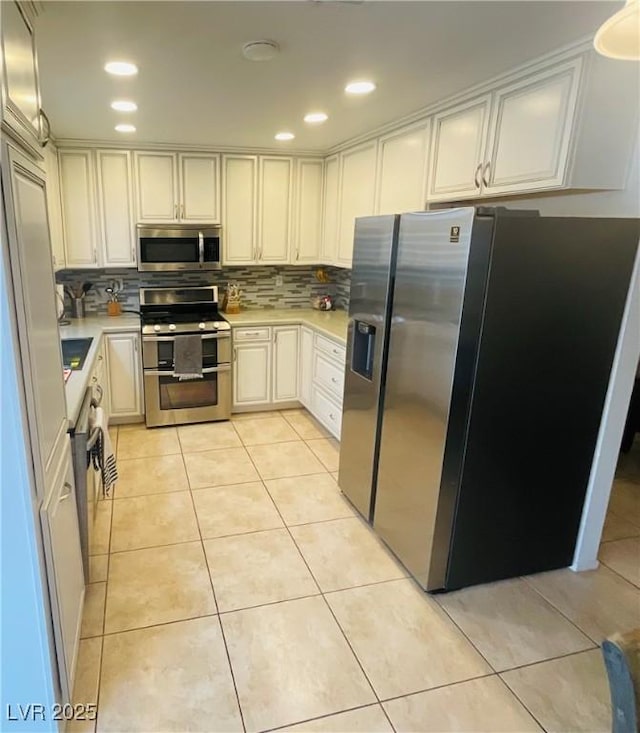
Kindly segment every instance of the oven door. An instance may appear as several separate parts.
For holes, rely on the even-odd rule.
[[[144,378],[146,424],[150,427],[182,424],[229,419],[231,412],[231,364],[222,364],[214,367],[203,367],[203,379],[193,379],[181,381],[173,375],[172,369],[144,369]]]
[[[143,340],[143,365],[145,369],[164,369],[173,370],[174,362],[173,352],[175,340],[175,336],[162,336],[144,335]],[[231,359],[231,337],[229,331],[214,333],[205,333],[201,335],[203,356],[203,369],[229,363]]]
[[[216,270],[221,269],[220,227],[204,228],[181,227],[153,228],[138,226],[138,271],[171,271]]]

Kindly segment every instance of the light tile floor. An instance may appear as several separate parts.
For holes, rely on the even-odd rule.
[[[76,703],[98,702],[98,722],[72,722],[69,731],[160,733],[166,731],[314,731],[320,733],[412,731],[607,731],[611,726],[606,676],[597,646],[606,634],[640,625],[640,461],[635,453],[623,463],[614,487],[598,570],[579,574],[563,570],[432,596],[422,593],[339,492],[336,482],[339,446],[304,409],[236,416],[228,423],[149,430],[137,425],[113,429],[121,478],[111,499],[100,503],[91,551],[94,581],[88,586],[74,695]]]

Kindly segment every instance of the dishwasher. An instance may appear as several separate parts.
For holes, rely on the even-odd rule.
[[[100,480],[90,458],[90,452],[99,437],[99,428],[90,429],[89,420],[91,408],[99,405],[102,396],[101,389],[97,400],[94,396],[94,388],[89,386],[86,391],[75,426],[70,432],[76,493],[76,497],[85,580],[90,583],[90,570],[89,553],[93,526],[95,521],[100,484]]]

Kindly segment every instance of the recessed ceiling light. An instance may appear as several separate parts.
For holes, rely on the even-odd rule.
[[[304,122],[315,124],[322,123],[328,119],[328,115],[322,112],[317,112],[313,113],[310,113],[304,116]]]
[[[131,101],[121,100],[116,100],[111,103],[111,108],[118,111],[123,112],[133,112],[137,110],[137,104]]]
[[[287,141],[291,140],[295,138],[294,134],[290,132],[280,132],[275,135],[275,139],[279,141]]]
[[[136,127],[134,125],[121,123],[123,124],[118,124],[115,126],[115,130],[122,133],[132,133],[136,131]]]
[[[260,41],[250,42],[245,44],[242,49],[243,55],[249,60],[258,62],[263,61],[268,61],[274,58],[279,52],[279,46],[275,41],[267,40],[258,40]]]
[[[138,70],[137,66],[133,63],[121,61],[113,61],[106,64],[104,68],[108,73],[121,76],[129,76],[137,74]]]
[[[367,94],[375,90],[376,86],[373,82],[364,80],[351,82],[345,86],[345,92],[358,95]]]

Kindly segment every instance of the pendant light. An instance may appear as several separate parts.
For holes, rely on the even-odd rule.
[[[594,38],[595,49],[601,54],[611,58],[625,60],[640,60],[640,0],[627,0],[625,7],[617,12],[601,25]]]

